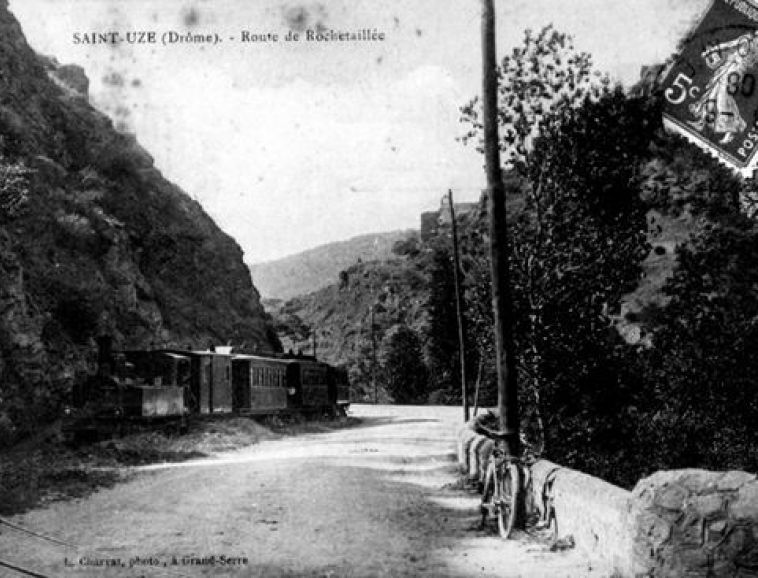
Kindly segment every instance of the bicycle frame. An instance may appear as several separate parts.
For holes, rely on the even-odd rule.
[[[482,526],[486,526],[487,518],[493,516],[497,517],[499,534],[504,539],[508,539],[515,525],[518,514],[519,499],[523,490],[522,483],[523,479],[520,460],[508,455],[504,449],[498,444],[490,455],[481,502]]]

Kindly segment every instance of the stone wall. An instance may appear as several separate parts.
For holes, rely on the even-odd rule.
[[[555,536],[585,552],[597,566],[606,568],[609,574],[618,577],[649,577],[758,578],[758,476],[742,472],[711,472],[703,470],[663,471],[641,480],[631,492],[584,473],[557,465],[546,460],[541,460],[532,465],[526,505],[541,514],[551,507],[555,517]],[[482,482],[493,445],[492,441],[475,433],[469,423],[458,431],[458,459],[463,472],[472,483]]]
[[[571,541],[598,565],[606,567],[610,575],[614,572],[623,575],[631,574],[630,558],[628,554],[630,547],[630,535],[628,523],[627,508],[631,496],[630,492],[603,480],[569,468],[564,468],[546,460],[540,460],[532,466],[531,500],[542,513],[543,504],[552,505],[555,519],[555,538],[567,541]]]
[[[555,521],[553,526],[556,538],[580,548],[600,566],[606,567],[610,576],[614,571],[620,575],[628,575],[627,568],[630,563],[630,532],[628,526],[627,508],[631,493],[597,478],[557,465],[546,460],[540,460],[530,468],[531,480],[528,486],[527,507],[543,515],[546,509],[552,509]],[[471,483],[482,483],[486,474],[487,463],[494,444],[491,440],[474,432],[468,423],[458,431],[458,459],[463,473]]]
[[[722,473],[695,469],[658,472],[640,481],[633,490],[629,509],[631,522],[634,562],[638,574],[656,576],[723,577],[758,578],[758,478],[754,475],[737,471]]]

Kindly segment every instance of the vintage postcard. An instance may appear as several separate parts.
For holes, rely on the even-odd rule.
[[[758,405],[755,394],[758,300],[758,193],[752,178],[758,153],[758,2],[734,0],[0,0],[0,577],[329,576],[758,576]]]

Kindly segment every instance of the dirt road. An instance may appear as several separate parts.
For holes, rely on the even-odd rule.
[[[506,543],[478,529],[477,495],[453,487],[457,477],[453,458],[455,425],[460,418],[458,408],[373,406],[353,406],[352,413],[363,420],[359,427],[262,443],[208,459],[141,467],[131,481],[96,493],[84,499],[57,503],[10,519],[14,523],[68,543],[64,545],[43,541],[0,526],[0,558],[47,576],[137,577],[142,576],[393,576],[546,576],[599,576],[576,551],[550,553],[548,546],[525,535]],[[12,570],[0,568],[0,576],[22,576]]]

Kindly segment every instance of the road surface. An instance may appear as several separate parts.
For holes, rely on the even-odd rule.
[[[308,576],[427,576],[431,577],[528,576],[600,576],[577,551],[550,552],[548,545],[525,534],[506,543],[478,528],[478,496],[457,487],[454,433],[461,414],[458,408],[429,407],[353,406],[352,413],[363,421],[355,428],[269,441],[207,459],[140,467],[130,481],[97,492],[83,499],[61,502],[9,519],[15,524],[59,540],[68,545],[46,541],[0,526],[0,560],[11,562],[45,576],[151,577],[166,576]],[[22,576],[12,570],[0,568],[0,576]]]

